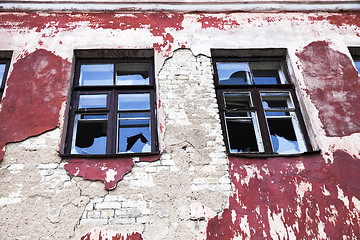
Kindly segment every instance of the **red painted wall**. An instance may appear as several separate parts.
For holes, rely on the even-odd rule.
[[[315,105],[319,112],[319,117],[328,136],[335,137],[347,136],[360,131],[360,78],[356,69],[354,68],[352,60],[346,55],[335,50],[325,41],[317,41],[310,44],[296,54],[299,58],[302,66],[302,71],[307,88],[307,93]]]
[[[230,171],[234,192],[229,201],[229,206],[221,215],[210,220],[207,229],[207,239],[231,239],[236,236],[241,238],[250,237],[254,239],[269,239],[272,232],[271,224],[275,222],[283,225],[284,233],[276,233],[279,237],[283,234],[288,237],[291,232],[299,239],[313,239],[324,233],[328,239],[342,239],[343,235],[351,239],[360,238],[359,209],[355,207],[354,199],[360,199],[360,169],[359,156],[352,156],[344,151],[336,150],[332,153],[334,161],[329,163],[319,154],[290,158],[271,158],[264,160],[229,158]],[[0,114],[0,150],[8,143],[21,141],[31,136],[35,136],[59,126],[59,113],[62,105],[66,100],[71,68],[71,63],[53,53],[43,49],[39,49],[31,53],[26,54],[12,63],[13,68],[7,81],[6,95],[3,99]],[[336,50],[327,41],[315,41],[297,52],[308,95],[318,110],[319,118],[328,137],[343,137],[360,132],[360,79],[348,56]],[[174,46],[174,38],[166,29],[183,30],[184,14],[142,13],[125,15],[108,13],[45,14],[33,13],[16,14],[12,13],[0,13],[0,28],[11,30],[18,29],[22,31],[56,29],[41,37],[52,37],[62,31],[71,31],[84,24],[94,29],[149,29],[154,36],[162,37],[162,41],[152,44],[156,50],[167,55],[179,46]],[[131,159],[122,159],[123,162],[79,159],[70,161],[66,168],[69,174],[83,176],[84,178],[105,180],[106,171],[98,172],[104,167],[118,170],[119,174],[105,187],[111,189],[122,176],[131,169],[133,163]],[[285,18],[289,19],[285,13],[263,14],[258,18],[254,17],[234,19],[213,14],[193,14],[204,29],[225,29],[239,26],[261,20],[259,25],[266,23],[281,23]],[[326,21],[336,27],[360,27],[360,13],[346,13],[327,16],[308,15],[307,21],[314,23]],[[295,22],[303,22],[304,18],[290,17]],[[181,47],[189,47],[188,43],[181,43]],[[130,239],[143,239],[139,236]],[[83,240],[91,236],[84,235]]]
[[[6,93],[2,100],[2,107],[0,113],[0,120],[1,124],[0,133],[0,151],[7,143],[21,141],[31,136],[35,136],[59,126],[59,115],[62,103],[66,101],[71,65],[69,62],[44,49],[40,49],[27,55],[13,63],[13,70],[6,82],[7,86]],[[0,162],[4,153],[1,150],[0,155]]]
[[[328,239],[342,239],[344,234],[349,239],[356,239],[360,237],[359,214],[352,201],[352,197],[359,198],[360,188],[360,167],[359,160],[342,151],[335,151],[334,156],[334,163],[328,163],[318,154],[300,157],[288,158],[273,158],[266,160],[253,160],[238,158],[230,158],[230,173],[235,192],[229,199],[229,208],[225,209],[222,215],[210,220],[207,229],[207,239],[233,239],[236,235],[242,239],[248,238],[255,239],[271,239],[271,222],[280,215],[279,221],[285,231],[285,239],[291,237],[288,232],[293,232],[297,239],[318,239],[321,233],[321,225]],[[245,216],[249,226],[248,231],[240,227]],[[348,202],[346,205],[341,199],[342,195],[338,188],[343,190],[343,194]],[[281,233],[278,238],[282,239]]]

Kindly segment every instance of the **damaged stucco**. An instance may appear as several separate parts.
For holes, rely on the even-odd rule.
[[[204,14],[160,13],[76,13],[0,12],[0,31],[2,38],[0,49],[14,51],[4,96],[0,108],[0,146],[4,155],[0,165],[0,236],[4,239],[249,239],[359,239],[360,190],[358,186],[359,178],[359,86],[360,78],[353,64],[347,46],[360,46],[360,13],[208,13]],[[155,65],[158,106],[158,131],[161,154],[150,159],[135,158],[113,159],[66,159],[58,156],[59,144],[62,135],[68,90],[73,64],[73,49],[118,49],[154,48],[155,52]],[[253,48],[286,48],[303,113],[315,147],[322,151],[299,157],[258,159],[229,158],[225,151],[213,83],[210,48],[248,49]]]

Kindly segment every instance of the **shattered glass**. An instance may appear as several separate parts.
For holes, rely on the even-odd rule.
[[[75,117],[75,124],[74,128],[75,138],[72,149],[71,154],[106,154],[107,129],[107,115],[103,115],[77,114]]]
[[[222,85],[241,85],[252,84],[251,82],[250,73],[250,69],[248,63],[234,62],[218,62],[217,64],[216,62],[219,79],[219,83]]]
[[[150,93],[137,93],[135,94],[118,94],[118,108],[119,112],[118,117],[118,152],[135,153],[147,152],[151,152],[151,132],[150,127],[151,123],[150,116]]]
[[[149,64],[147,63],[117,63],[116,66],[116,85],[149,85]]]

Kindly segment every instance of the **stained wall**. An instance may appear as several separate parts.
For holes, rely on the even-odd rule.
[[[360,238],[359,219],[360,210],[359,163],[360,130],[359,115],[360,77],[353,64],[348,46],[360,46],[360,13],[211,13],[70,13],[0,12],[0,50],[12,50],[13,54],[5,90],[0,107],[0,147],[2,151],[0,166],[0,236],[4,239],[354,239]],[[59,157],[60,144],[66,115],[66,104],[74,63],[74,49],[137,49],[154,48],[157,96],[158,128],[160,155],[151,158],[93,159],[68,159]],[[243,49],[286,48],[288,62],[309,133],[316,152],[299,157],[256,159],[227,157],[223,140],[213,81],[210,48],[220,49]]]

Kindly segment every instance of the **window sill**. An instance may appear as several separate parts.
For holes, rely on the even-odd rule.
[[[106,159],[117,158],[123,158],[136,157],[153,156],[160,155],[160,152],[149,152],[147,153],[131,153],[113,154],[93,154],[89,155],[85,154],[59,154],[60,157],[65,158],[85,158],[92,159],[90,158],[97,159],[102,158]]]
[[[258,159],[275,158],[279,157],[286,158],[290,158],[304,156],[309,155],[318,154],[322,151],[318,150],[315,150],[317,151],[310,151],[302,153],[292,154],[277,154],[259,153],[228,153],[228,156],[231,157],[247,158],[252,159]]]

